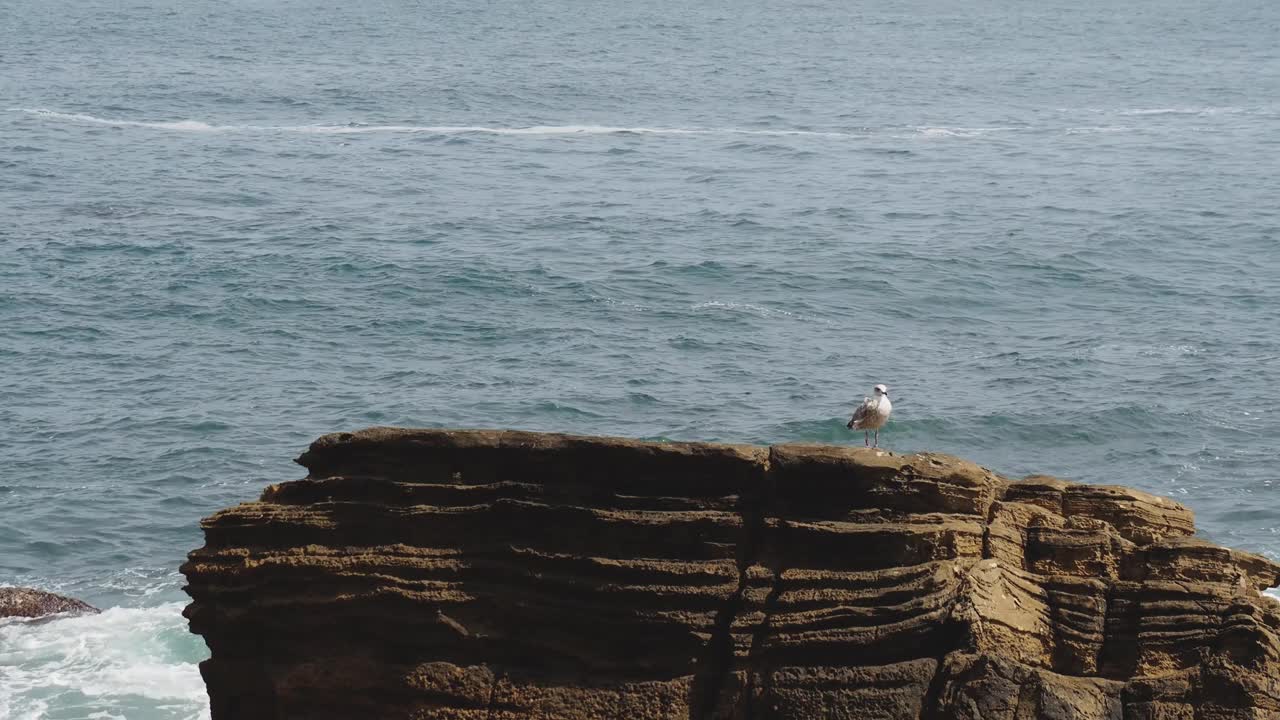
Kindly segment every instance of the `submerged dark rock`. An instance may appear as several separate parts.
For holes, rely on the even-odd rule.
[[[18,617],[29,618],[39,618],[51,615],[67,613],[77,614],[96,613],[100,610],[79,600],[31,588],[13,587],[0,587],[0,618]]]
[[[215,720],[378,717],[468,719],[853,718],[1082,719],[1280,718],[1280,606],[1259,592],[1280,582],[1280,566],[1262,557],[1196,540],[1191,512],[1173,501],[1120,487],[1085,486],[1040,476],[1014,482],[955,457],[811,445],[755,446],[644,442],[515,432],[376,429],[322,437],[300,458],[309,478],[268,487],[260,500],[217,513],[203,522],[207,543],[183,567],[192,601],[185,614],[213,653],[202,665]]]

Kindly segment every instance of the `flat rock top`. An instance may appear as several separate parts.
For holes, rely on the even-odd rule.
[[[86,614],[99,612],[97,609],[79,600],[31,588],[13,587],[0,587],[0,618],[16,617],[35,618],[64,613]]]

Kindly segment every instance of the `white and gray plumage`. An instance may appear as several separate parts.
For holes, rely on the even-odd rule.
[[[855,409],[852,417],[847,424],[848,429],[864,429],[864,444],[871,447],[871,441],[867,431],[875,431],[875,443],[874,447],[878,447],[878,431],[887,421],[892,411],[888,388],[882,384],[876,384],[873,389],[874,397],[868,397]]]

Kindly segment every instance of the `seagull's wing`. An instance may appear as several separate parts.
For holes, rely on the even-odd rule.
[[[873,400],[869,397],[864,397],[864,401],[855,409],[853,415],[847,425],[848,428],[852,428],[859,422],[864,419],[873,407]]]

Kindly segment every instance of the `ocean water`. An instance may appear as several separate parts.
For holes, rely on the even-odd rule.
[[[1147,489],[1189,504],[1207,538],[1280,559],[1280,44],[1280,5],[1264,0],[834,2],[585,3],[250,0],[53,0],[0,6],[0,583],[64,591],[107,609],[98,617],[0,624],[0,718],[205,718],[208,711],[196,665],[208,650],[185,631],[179,562],[201,542],[198,518],[303,472],[289,462],[318,434],[376,424],[505,427],[682,440],[863,442],[843,427],[851,406],[880,381],[892,387],[896,414],[880,440],[891,450],[954,452],[1012,476],[1036,472]]]

